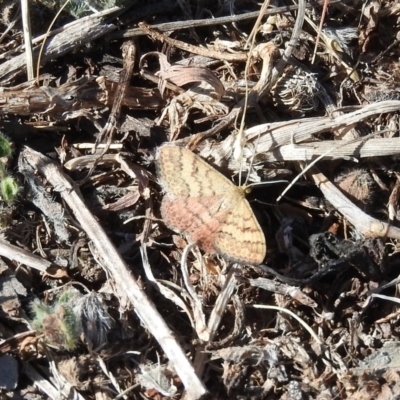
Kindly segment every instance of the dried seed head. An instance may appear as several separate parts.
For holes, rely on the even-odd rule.
[[[306,72],[299,68],[294,68],[290,66],[284,73],[274,89],[274,99],[278,104],[282,104],[287,107],[290,111],[302,114],[307,111],[315,110],[319,104],[317,96],[319,90],[317,81],[315,78],[314,74]]]
[[[372,199],[372,195],[375,187],[375,183],[371,175],[368,170],[362,169],[354,169],[342,173],[336,177],[334,181],[337,185],[350,199],[363,208],[367,207],[371,203]]]
[[[91,355],[81,355],[76,357],[70,357],[65,359],[61,359],[57,364],[58,370],[65,380],[69,383],[76,388],[80,390],[88,390],[91,383],[87,378],[88,374],[92,371],[93,366],[92,364],[94,361]]]
[[[80,298],[76,303],[74,310],[75,314],[79,316],[83,334],[86,342],[92,346],[95,347],[106,344],[107,336],[109,332],[114,325],[114,321],[108,312],[107,306],[103,301],[101,295],[95,292],[92,292],[87,295]]]
[[[326,28],[323,32],[330,41],[329,46],[335,50],[347,53],[350,53],[350,49],[348,48],[348,44],[353,40],[358,38],[357,28],[349,27],[343,28]]]

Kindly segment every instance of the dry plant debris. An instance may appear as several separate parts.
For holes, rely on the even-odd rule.
[[[399,330],[400,194],[400,80],[399,49],[400,7],[396,2],[347,0],[276,2],[188,0],[164,1],[71,0],[57,17],[62,1],[22,1],[21,9],[12,1],[0,1],[0,139],[10,147],[1,160],[0,186],[10,179],[18,197],[0,199],[0,390],[2,398],[30,398],[223,399],[395,399],[400,390]]]

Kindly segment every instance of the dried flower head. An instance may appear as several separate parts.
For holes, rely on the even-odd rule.
[[[364,209],[367,205],[371,203],[373,191],[374,191],[375,183],[371,175],[368,170],[364,169],[353,169],[342,173],[336,177],[334,181],[341,190],[355,203],[359,205]]]
[[[80,316],[80,322],[85,340],[90,346],[96,347],[106,343],[108,333],[114,324],[113,320],[109,314],[106,305],[102,300],[101,295],[95,292],[92,292],[87,295],[80,298],[74,307],[75,314]]]
[[[302,114],[307,111],[315,110],[317,107],[319,102],[317,96],[319,90],[317,81],[314,74],[306,72],[301,69],[290,66],[283,74],[276,86],[274,90],[274,100],[279,104],[286,106],[290,111]]]

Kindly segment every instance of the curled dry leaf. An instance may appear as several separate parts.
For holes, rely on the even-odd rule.
[[[190,111],[196,109],[206,114],[208,118],[220,117],[227,114],[228,108],[222,103],[205,94],[198,92],[201,91],[201,87],[197,87],[195,92],[190,90],[173,98],[170,103],[163,111],[161,116],[157,119],[157,124],[160,124],[168,114],[168,116],[170,127],[170,140],[172,141],[176,139],[182,128],[186,123],[189,117]]]
[[[140,385],[147,389],[154,389],[158,392],[164,396],[173,396],[176,394],[177,390],[173,383],[172,378],[172,373],[167,366],[165,366],[158,364],[139,364],[140,370],[137,376],[137,380]]]
[[[159,58],[160,66],[160,70],[154,74],[160,78],[158,87],[162,96],[166,86],[167,80],[178,86],[193,82],[200,82],[193,87],[171,99],[169,104],[163,111],[161,115],[157,120],[157,124],[161,124],[165,117],[168,116],[171,134],[170,140],[175,140],[189,117],[190,110],[197,109],[207,115],[206,119],[210,119],[228,114],[228,108],[222,103],[215,98],[215,93],[219,99],[225,92],[224,86],[221,82],[211,71],[206,68],[174,65],[172,67],[164,54],[157,52],[149,52],[142,57],[140,61],[140,67],[143,68],[144,61],[146,57],[154,55]]]
[[[199,82],[205,82],[212,86],[218,96],[218,100],[224,95],[225,89],[222,83],[209,69],[200,67],[191,66],[171,65],[164,54],[157,52],[151,52],[142,57],[142,59],[149,55],[156,55],[159,57],[160,65],[160,70],[154,74],[160,78],[159,88],[162,96],[165,88],[165,81],[168,80],[176,85],[180,87],[188,83]]]
[[[214,91],[218,94],[218,98],[220,98],[224,95],[225,91],[223,84],[221,82],[209,69],[197,67],[175,65],[170,67],[167,71],[161,71],[156,74],[158,76],[162,79],[166,79],[170,81],[178,86],[182,86],[185,84],[195,82],[206,82],[212,86],[216,90]]]

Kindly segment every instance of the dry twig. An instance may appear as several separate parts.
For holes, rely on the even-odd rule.
[[[334,207],[339,212],[360,232],[366,237],[374,237],[400,239],[400,229],[389,224],[371,217],[362,211],[355,205],[332,183],[319,171],[312,172],[312,178],[316,184],[323,193],[325,197]]]
[[[171,331],[152,303],[147,297],[110,241],[102,228],[86,207],[80,196],[72,184],[53,161],[30,149],[26,148],[21,155],[32,167],[38,170],[56,190],[58,190],[89,237],[93,241],[109,272],[120,289],[131,302],[141,320],[160,344],[166,355],[170,360],[186,388],[188,399],[199,399],[206,391],[204,385],[198,378],[184,352]]]

